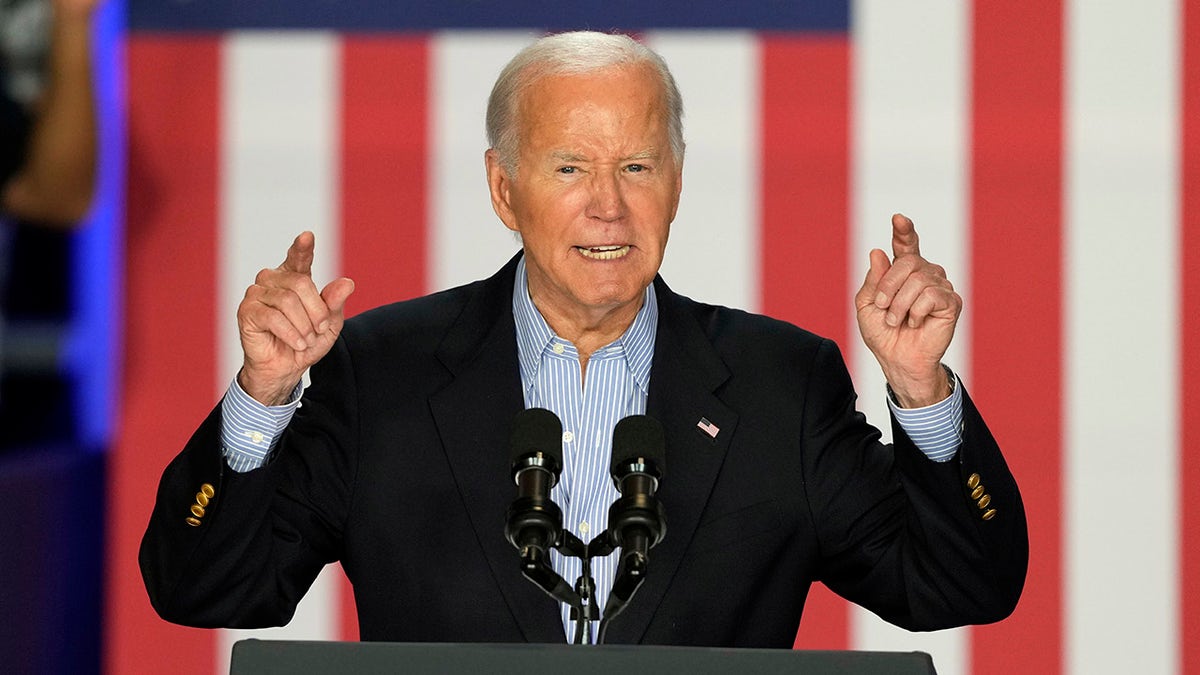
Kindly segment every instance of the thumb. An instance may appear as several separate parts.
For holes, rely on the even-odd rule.
[[[856,307],[861,309],[876,302],[879,282],[891,267],[891,263],[886,253],[880,249],[871,249],[869,256],[869,267],[862,286],[855,297]]]
[[[355,284],[351,279],[343,277],[328,283],[321,292],[321,296],[327,305],[334,314],[342,314],[348,297],[352,294],[355,289]]]

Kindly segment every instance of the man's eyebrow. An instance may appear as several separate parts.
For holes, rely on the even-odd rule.
[[[649,148],[636,153],[635,153],[624,158],[623,161],[643,160],[652,159],[656,159],[660,153],[654,148]]]
[[[554,151],[551,156],[554,160],[569,162],[579,162],[586,161],[586,157],[573,152],[562,150]]]
[[[590,160],[587,157],[572,151],[564,150],[558,150],[551,153],[551,158],[556,161],[569,162],[585,162]],[[656,148],[648,148],[623,157],[618,161],[632,161],[656,159],[661,155]]]

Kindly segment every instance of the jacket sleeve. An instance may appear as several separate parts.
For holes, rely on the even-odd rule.
[[[156,501],[139,553],[139,564],[152,605],[162,618],[180,624],[201,627],[251,628],[284,625],[290,620],[299,601],[324,565],[341,556],[341,539],[354,473],[352,454],[356,413],[353,377],[344,341],[339,340],[329,355],[313,368],[313,381],[288,429],[281,436],[273,462],[244,474],[227,469],[220,448],[221,406],[217,406],[193,435],[183,450],[166,468],[159,483]]]
[[[939,464],[926,458],[893,419],[894,446],[885,446],[855,407],[855,396],[844,364],[834,345],[827,341],[818,352],[813,386],[825,390],[808,397],[804,438],[806,482],[822,551],[821,579],[837,594],[866,607],[891,623],[912,630],[930,630],[997,621],[1012,613],[1023,587],[1028,561],[1028,537],[1025,515],[1017,484],[977,409],[964,389],[963,443],[954,459]]]

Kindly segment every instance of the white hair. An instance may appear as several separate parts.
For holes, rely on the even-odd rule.
[[[584,31],[553,34],[543,37],[519,52],[502,70],[489,96],[486,119],[486,132],[490,147],[496,151],[502,166],[509,176],[515,178],[519,153],[518,115],[521,93],[544,76],[583,74],[619,65],[649,64],[660,80],[665,107],[668,113],[667,128],[670,147],[676,162],[682,162],[685,148],[682,127],[682,99],[674,79],[661,56],[627,35]]]

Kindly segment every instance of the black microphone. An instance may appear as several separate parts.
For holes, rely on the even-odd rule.
[[[539,408],[525,409],[515,417],[511,440],[511,474],[517,486],[517,496],[508,509],[505,532],[506,537],[519,551],[527,566],[548,563],[548,549],[558,546],[562,535],[562,512],[549,496],[562,470],[562,427],[559,418],[551,411]]]
[[[623,548],[620,566],[634,565],[629,571],[636,577],[643,573],[648,550],[661,541],[666,532],[665,511],[654,495],[665,470],[665,436],[662,426],[652,418],[642,414],[623,418],[614,428],[611,473],[614,484],[622,496],[610,507],[608,529],[613,546]]]
[[[621,496],[608,510],[607,549],[620,548],[617,570],[600,625],[597,643],[604,644],[610,621],[623,611],[644,580],[647,572],[648,550],[661,541],[666,531],[665,510],[655,495],[665,467],[665,436],[661,424],[644,414],[623,418],[614,428],[611,473],[613,481]]]

